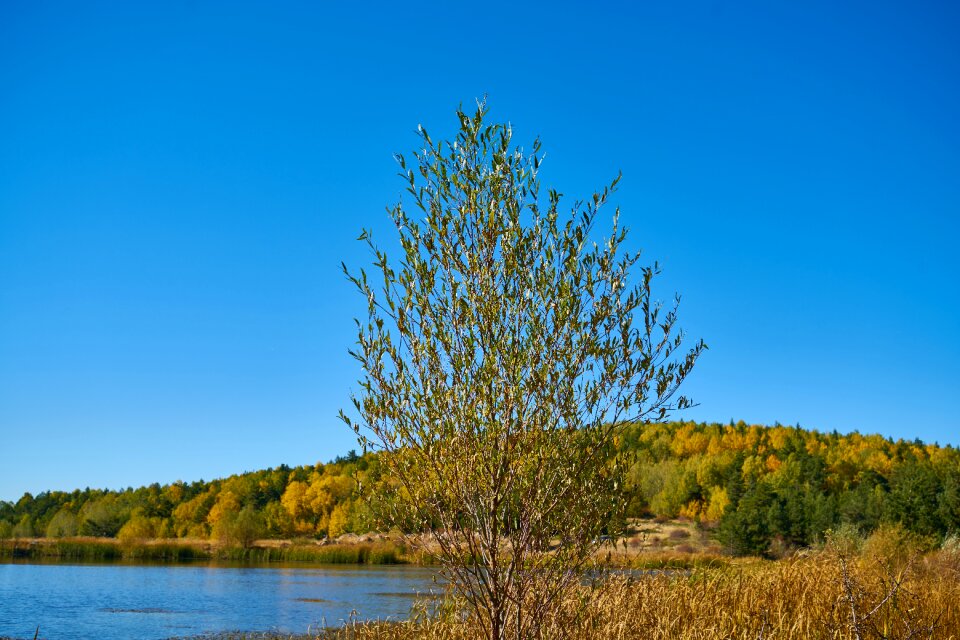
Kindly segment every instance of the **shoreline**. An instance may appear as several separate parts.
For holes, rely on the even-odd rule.
[[[403,545],[390,540],[364,540],[347,543],[315,543],[299,544],[288,541],[263,540],[245,547],[202,540],[176,539],[156,539],[132,541],[122,541],[115,538],[72,537],[68,538],[29,538],[0,540],[0,561],[101,562],[188,563],[210,561],[238,562],[262,564],[295,563],[326,565],[383,565],[430,564],[412,553]]]
[[[123,541],[113,538],[74,537],[70,538],[29,538],[0,540],[0,564],[17,563],[41,563],[45,564],[74,563],[174,564],[215,563],[229,565],[281,566],[286,565],[313,566],[393,566],[438,567],[428,552],[413,550],[401,542],[387,538],[352,536],[356,539],[325,543],[282,540],[262,540],[245,547],[194,539],[157,539],[134,541]],[[750,557],[735,558],[714,553],[710,548],[690,551],[671,549],[627,549],[623,541],[616,545],[602,545],[595,557],[599,568],[648,571],[717,568],[734,564],[741,565],[764,560]]]

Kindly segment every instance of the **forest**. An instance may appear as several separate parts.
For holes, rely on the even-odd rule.
[[[868,534],[885,523],[896,524],[935,543],[960,529],[960,452],[956,447],[858,434],[821,433],[796,426],[672,422],[623,426],[616,441],[621,462],[626,465],[626,517],[688,518],[708,530],[735,555],[777,555],[820,541],[826,531],[846,523]],[[180,482],[114,491],[95,489],[27,493],[15,503],[0,502],[0,538],[94,536],[128,541],[161,538],[209,539],[244,545],[261,538],[293,539],[334,538],[346,533],[364,534],[374,528],[374,510],[397,493],[396,482],[381,471],[376,453],[350,454],[311,466],[281,466],[210,481]]]

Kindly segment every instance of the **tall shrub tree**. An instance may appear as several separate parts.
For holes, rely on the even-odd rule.
[[[609,237],[596,244],[592,232],[600,211],[620,180],[561,214],[560,194],[552,189],[542,198],[539,177],[542,155],[538,140],[529,155],[513,145],[510,125],[485,123],[486,107],[481,103],[473,115],[458,110],[460,129],[453,141],[435,143],[421,127],[422,150],[410,161],[397,155],[414,213],[401,203],[389,210],[402,247],[399,260],[390,261],[365,230],[360,236],[373,252],[373,272],[343,270],[369,303],[353,354],[363,369],[359,393],[353,397],[356,416],[340,416],[357,431],[362,446],[383,451],[382,462],[400,485],[386,524],[432,532],[431,546],[453,584],[493,639],[537,637],[539,621],[578,581],[604,531],[622,508],[621,467],[616,464],[613,445],[619,424],[664,417],[691,404],[676,392],[705,347],[702,340],[683,352],[675,305],[664,309],[651,295],[651,283],[659,267],[638,265],[639,255],[623,249],[627,235],[614,214]]]

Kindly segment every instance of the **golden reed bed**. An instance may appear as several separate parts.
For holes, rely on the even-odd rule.
[[[960,640],[960,549],[945,549],[920,557],[895,540],[875,541],[860,552],[836,545],[781,561],[754,561],[681,573],[609,578],[597,586],[570,595],[553,616],[542,621],[540,638],[581,638],[587,640],[829,639],[844,640],[935,638]],[[414,617],[398,623],[358,623],[327,631],[320,637],[329,640],[473,640],[484,636],[473,620],[450,615]]]

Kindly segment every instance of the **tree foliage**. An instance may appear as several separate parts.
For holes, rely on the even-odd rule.
[[[370,521],[358,491],[358,481],[376,487],[383,482],[374,456],[360,457],[353,454],[333,462],[292,468],[285,466],[237,475],[209,482],[177,483],[114,491],[87,489],[70,492],[54,491],[25,496],[15,504],[0,501],[0,537],[12,537],[16,528],[17,537],[29,537],[35,534],[56,537],[83,535],[135,540],[164,537],[214,539],[242,544],[249,536],[237,535],[235,526],[239,521],[244,531],[255,530],[258,538],[323,537],[328,534],[327,524],[332,512],[338,509],[338,532],[369,532]],[[315,498],[308,511],[301,511],[291,496],[305,492]]]
[[[437,555],[452,581],[478,614],[490,637],[535,637],[537,620],[577,581],[599,538],[622,506],[621,471],[612,458],[615,429],[624,422],[660,418],[690,403],[676,392],[704,348],[702,341],[680,353],[683,334],[676,327],[676,305],[663,310],[649,288],[658,268],[639,266],[639,254],[625,250],[626,230],[618,226],[616,212],[609,237],[595,243],[593,229],[617,182],[562,214],[560,193],[553,190],[542,196],[539,179],[542,156],[538,140],[529,155],[513,145],[510,125],[485,123],[486,107],[481,103],[473,115],[458,110],[459,130],[453,141],[436,143],[420,128],[422,147],[409,167],[404,156],[397,156],[413,207],[398,204],[390,212],[401,246],[399,259],[391,262],[366,231],[362,235],[374,255],[374,274],[348,275],[369,304],[353,355],[362,367],[361,393],[354,398],[357,431],[364,446],[383,450],[383,461],[404,491],[387,523],[434,530]]]

